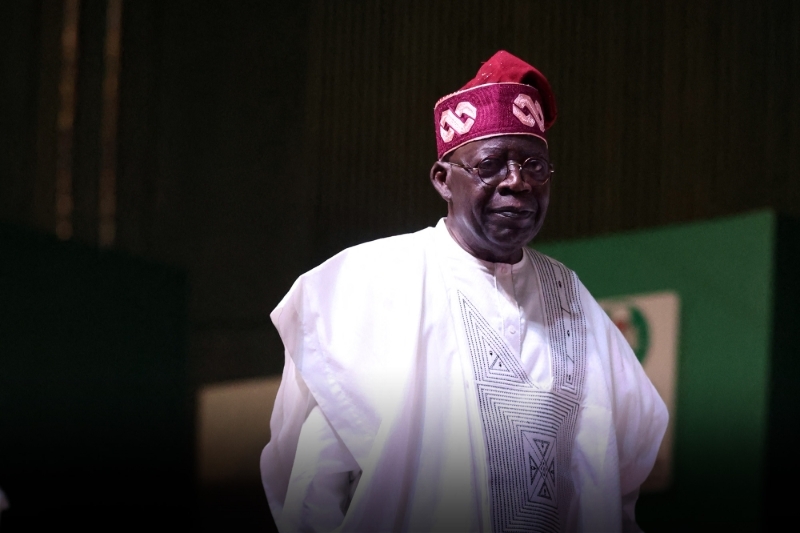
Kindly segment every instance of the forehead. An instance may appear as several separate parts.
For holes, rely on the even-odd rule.
[[[546,143],[540,137],[525,135],[507,135],[472,141],[451,152],[450,159],[463,158],[486,157],[490,155],[502,155],[511,158],[525,158],[535,156],[547,156],[548,152]]]

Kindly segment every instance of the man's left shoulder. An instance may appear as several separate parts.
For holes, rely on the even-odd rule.
[[[528,247],[529,252],[531,252],[533,258],[550,264],[556,267],[562,268],[567,270],[571,275],[575,275],[575,272],[564,264],[557,260],[539,251],[532,247]]]
[[[595,321],[599,325],[606,326],[604,319],[608,318],[595,298],[582,282],[578,274],[568,266],[561,262],[532,248],[529,248],[536,262],[548,264],[561,270],[574,281],[574,287],[584,314],[590,314],[600,319]]]
[[[553,258],[538,251],[533,248],[529,248],[535,264],[541,276],[541,265],[548,265],[552,268],[558,269],[573,280],[579,293],[583,293],[581,297],[587,296],[593,301],[595,300],[593,299],[586,288],[581,281],[577,273],[565,264]]]

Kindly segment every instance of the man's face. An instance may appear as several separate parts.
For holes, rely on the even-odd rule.
[[[549,202],[550,181],[540,186],[523,179],[519,166],[528,158],[535,157],[549,161],[547,146],[541,139],[532,136],[508,135],[470,142],[452,152],[445,162],[436,162],[431,171],[431,179],[438,192],[448,203],[447,227],[457,242],[475,257],[494,262],[515,262],[521,259],[521,248],[533,239],[542,226]],[[447,163],[456,163],[476,168],[486,158],[496,158],[517,162],[509,166],[505,179],[495,186],[487,186],[479,177],[477,171],[470,171]]]

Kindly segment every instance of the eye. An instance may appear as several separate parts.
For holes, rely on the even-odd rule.
[[[497,174],[506,166],[506,162],[504,160],[497,158],[486,158],[481,161],[476,167],[478,170],[480,175],[486,177],[493,176]]]
[[[546,167],[545,163],[541,160],[537,159],[530,159],[525,162],[524,167],[523,167],[525,171],[535,175],[543,175],[546,171]]]

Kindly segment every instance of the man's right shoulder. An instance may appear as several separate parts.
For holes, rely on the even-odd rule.
[[[368,309],[373,308],[364,302],[392,301],[399,294],[419,293],[426,270],[426,254],[434,235],[432,227],[413,233],[379,239],[347,248],[299,277],[271,314],[272,319],[280,331],[284,309],[293,308],[297,314],[313,309],[324,309],[328,312],[333,309],[352,311],[354,302],[360,302],[359,306]]]
[[[417,232],[382,238],[352,246],[343,250],[301,276],[302,277],[314,277],[318,275],[328,275],[335,271],[344,270],[351,270],[373,272],[377,269],[382,270],[394,270],[398,263],[418,262],[425,253],[426,245],[433,237],[434,228],[429,227]]]

